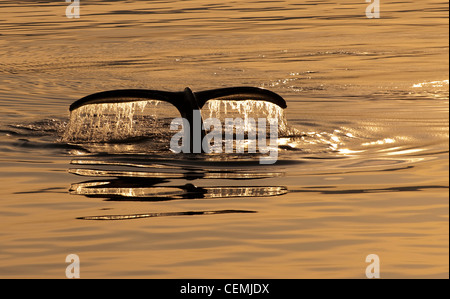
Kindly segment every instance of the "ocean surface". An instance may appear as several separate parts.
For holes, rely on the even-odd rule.
[[[381,1],[380,18],[367,18],[365,0],[300,0],[292,1],[270,0],[216,2],[201,0],[171,1],[80,1],[80,18],[66,18],[66,1],[0,1],[0,278],[66,278],[67,255],[79,255],[81,278],[366,278],[367,256],[375,253],[380,259],[380,278],[449,278],[449,200],[448,185],[449,91],[448,2],[439,0],[411,1]],[[177,155],[154,143],[159,135],[134,135],[127,139],[79,141],[70,118],[69,107],[75,100],[96,92],[118,89],[152,89],[178,92],[189,86],[194,91],[237,86],[264,87],[282,96],[288,104],[284,112],[288,127],[297,134],[279,135],[278,162],[272,165],[261,165],[253,155]],[[149,108],[143,116],[162,113]],[[209,105],[210,114],[219,108]]]

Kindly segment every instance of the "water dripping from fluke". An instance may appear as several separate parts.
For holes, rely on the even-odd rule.
[[[195,92],[188,88],[181,92],[173,92],[153,90],[135,89],[114,90],[95,93],[75,101],[70,107],[70,121],[60,141],[68,143],[138,143],[143,141],[148,142],[144,145],[155,149],[168,150],[168,141],[174,134],[169,129],[173,120],[181,115],[182,119],[187,121],[186,132],[189,153],[205,153],[204,138],[208,132],[205,128],[204,119],[208,116],[215,119],[237,117],[243,120],[242,124],[237,124],[233,134],[237,134],[238,127],[242,125],[249,142],[243,147],[250,147],[250,138],[262,131],[250,121],[256,117],[277,120],[278,135],[285,135],[289,131],[283,109],[287,107],[286,101],[279,95],[269,90],[253,87],[231,87]]]

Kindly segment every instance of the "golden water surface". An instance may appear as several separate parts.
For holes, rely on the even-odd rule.
[[[80,1],[80,18],[67,19],[65,1],[0,1],[0,278],[65,278],[67,254],[80,256],[81,278],[366,278],[366,255],[379,255],[381,278],[448,278],[449,261],[448,130],[448,2],[439,0],[411,1],[381,1],[380,18],[367,19],[365,0],[331,1],[327,0],[159,1]],[[276,165],[264,166],[236,161],[175,161],[168,157],[156,158],[134,142],[89,147],[60,141],[69,119],[68,106],[74,101],[93,92],[115,89],[137,88],[181,91],[188,85],[195,91],[241,85],[267,88],[285,97],[288,107],[285,112],[289,124],[302,132],[302,138],[279,140],[284,143]],[[117,155],[132,152],[137,156]]]

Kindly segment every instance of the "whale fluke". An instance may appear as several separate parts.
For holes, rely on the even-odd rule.
[[[120,90],[113,90],[100,92],[89,95],[78,100],[71,104],[69,110],[72,111],[86,105],[95,104],[120,103],[130,102],[137,101],[142,101],[142,99],[155,100],[165,101],[171,103],[176,106],[176,104],[180,102],[183,97],[184,92],[171,92],[154,90],[136,89],[124,89]]]
[[[243,101],[248,100],[269,102],[275,104],[283,109],[288,108],[286,102],[282,97],[275,93],[265,89],[254,87],[238,87],[222,88],[196,92],[187,87],[183,92],[174,92],[154,90],[138,89],[126,89],[105,91],[89,95],[78,100],[71,104],[69,110],[73,111],[83,106],[97,104],[107,104],[137,102],[145,100],[155,100],[167,102],[175,106],[183,118],[187,120],[190,126],[190,142],[191,152],[195,152],[194,137],[200,135],[200,141],[207,134],[200,124],[200,132],[196,128],[194,118],[199,115],[201,125],[203,121],[198,111],[210,100],[227,101]]]

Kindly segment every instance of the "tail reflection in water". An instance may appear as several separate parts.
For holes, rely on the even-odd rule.
[[[225,214],[232,213],[255,213],[255,211],[241,210],[219,210],[217,211],[196,211],[178,212],[156,213],[133,214],[129,215],[114,215],[92,216],[80,217],[76,219],[91,220],[122,220],[137,219],[155,217],[170,216],[203,215]]]
[[[163,201],[183,199],[220,198],[248,197],[275,196],[286,194],[288,190],[284,187],[274,186],[275,187],[239,186],[235,187],[231,186],[223,187],[197,187],[192,184],[188,184],[181,186],[164,187],[160,186],[154,186],[154,181],[150,180],[135,180],[131,181],[120,179],[114,179],[102,181],[90,181],[71,185],[70,194],[83,195],[89,197],[94,197],[109,198],[109,200],[130,201]]]
[[[133,164],[137,161],[131,162],[107,159],[100,160],[73,160],[72,164],[76,164],[78,168],[70,168],[69,172],[76,175],[102,178],[72,184],[68,192],[74,195],[81,195],[91,198],[103,198],[109,201],[127,201],[156,202],[178,200],[213,199],[242,198],[280,196],[288,192],[287,188],[282,186],[225,186],[203,187],[188,183],[176,184],[176,180],[198,180],[205,179],[244,180],[251,180],[282,176],[281,172],[259,171],[247,171],[243,169],[232,169],[228,168],[209,170],[205,167],[197,167],[169,164],[154,161],[146,164]],[[146,213],[126,215],[108,215],[79,217],[76,219],[91,220],[125,220],[167,216],[206,215],[237,213],[254,213],[258,211],[235,209],[225,210],[188,211],[161,213]]]

